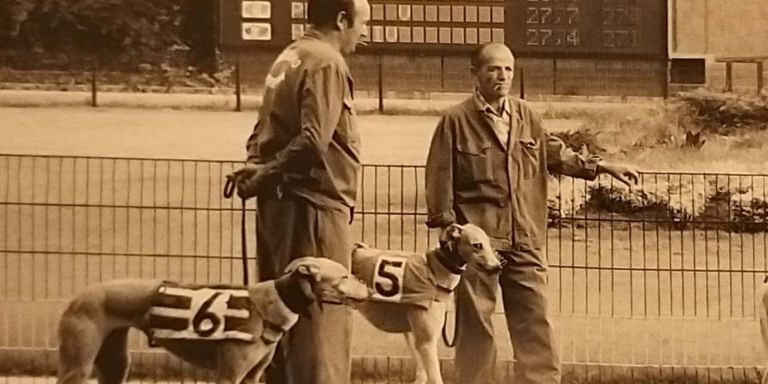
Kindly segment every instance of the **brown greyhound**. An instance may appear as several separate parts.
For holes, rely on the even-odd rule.
[[[85,384],[95,368],[99,384],[120,384],[126,379],[129,363],[127,340],[129,328],[136,328],[146,333],[152,345],[160,346],[193,365],[212,370],[219,384],[239,384],[246,378],[258,381],[274,355],[276,344],[313,302],[350,303],[367,299],[372,292],[340,264],[327,259],[306,257],[293,261],[281,278],[248,286],[187,286],[155,280],[132,279],[109,281],[90,287],[72,300],[62,316],[59,325],[59,384]]]

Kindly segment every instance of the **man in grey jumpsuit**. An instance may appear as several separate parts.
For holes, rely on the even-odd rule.
[[[353,244],[350,225],[357,192],[360,163],[360,142],[355,120],[352,77],[342,54],[352,53],[363,36],[370,14],[368,0],[308,0],[308,19],[312,25],[308,32],[284,50],[275,61],[266,80],[266,89],[258,122],[247,144],[249,165],[236,173],[238,194],[244,198],[258,196],[257,239],[259,278],[265,280],[277,278],[292,260],[306,256],[330,258],[350,269]],[[351,366],[351,336],[352,318],[349,308],[326,306],[321,313],[316,305],[309,310],[312,319],[302,318],[284,339],[265,375],[268,384],[343,384],[349,382]]]
[[[470,98],[445,112],[433,135],[426,167],[426,194],[429,216],[427,226],[443,228],[454,222],[477,224],[489,234],[495,249],[509,262],[500,275],[492,275],[469,267],[456,291],[459,325],[455,358],[456,382],[463,384],[490,384],[495,376],[496,351],[491,316],[496,306],[496,290],[500,284],[506,318],[516,361],[514,372],[516,384],[547,384],[560,382],[560,363],[551,323],[547,316],[545,243],[547,234],[547,181],[549,172],[591,180],[601,173],[606,173],[625,183],[637,182],[638,173],[630,167],[603,161],[597,157],[585,158],[568,149],[562,141],[546,132],[541,120],[525,102],[508,96],[514,71],[514,56],[504,44],[492,43],[480,47],[472,57],[472,73],[476,80],[476,90]]]

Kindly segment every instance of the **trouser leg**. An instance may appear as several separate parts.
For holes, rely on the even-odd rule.
[[[300,199],[260,200],[258,214],[259,218],[257,235],[260,279],[271,279],[280,275],[288,264],[294,259],[308,256],[329,258],[349,268],[351,257],[351,238],[348,212],[333,210],[319,210]],[[351,368],[351,349],[352,315],[349,308],[342,306],[324,305],[322,311],[317,304],[310,307],[310,319],[301,317],[284,339],[275,354],[274,360],[266,374],[267,384],[348,384]]]
[[[546,281],[546,269],[540,266],[522,265],[524,266],[508,265],[500,276],[500,285],[503,299],[503,303],[515,359],[514,374],[514,384],[558,384],[561,378],[560,360],[554,336],[554,330],[547,314]]]
[[[494,382],[497,352],[494,342],[494,330],[491,318],[496,306],[496,294],[498,287],[498,275],[485,273],[469,265],[462,278],[455,292],[457,301],[456,305],[458,330],[454,365],[456,372],[456,382],[464,384],[489,384]]]

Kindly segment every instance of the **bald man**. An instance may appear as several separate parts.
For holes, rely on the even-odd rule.
[[[573,152],[559,139],[547,133],[540,118],[525,102],[509,96],[514,70],[514,56],[504,44],[492,43],[480,47],[472,56],[471,73],[476,83],[473,96],[445,112],[433,135],[426,166],[426,192],[429,217],[427,226],[443,228],[453,223],[478,225],[488,233],[497,252],[508,263],[499,275],[469,267],[456,291],[457,299],[458,332],[455,358],[456,382],[464,384],[485,384],[494,382],[496,352],[491,316],[496,306],[497,286],[501,287],[502,299],[515,358],[514,380],[516,384],[539,383],[559,383],[561,378],[559,354],[556,349],[553,329],[547,314],[546,285],[547,185],[549,172],[590,180],[604,172],[627,184],[637,183],[638,173],[630,167],[606,162],[595,156],[583,157]]]

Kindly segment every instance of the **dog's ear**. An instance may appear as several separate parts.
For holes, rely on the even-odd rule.
[[[445,228],[441,234],[440,239],[440,248],[453,252],[455,245],[457,241],[461,236],[463,230],[462,226],[454,223]]]
[[[311,257],[304,257],[293,260],[285,269],[284,273],[291,273],[296,272],[302,275],[312,277],[315,282],[320,281],[320,268],[315,258]]]
[[[296,270],[301,274],[307,276],[311,277],[316,282],[320,282],[320,269],[318,265],[314,263],[308,262],[310,263],[304,263],[299,265]]]

